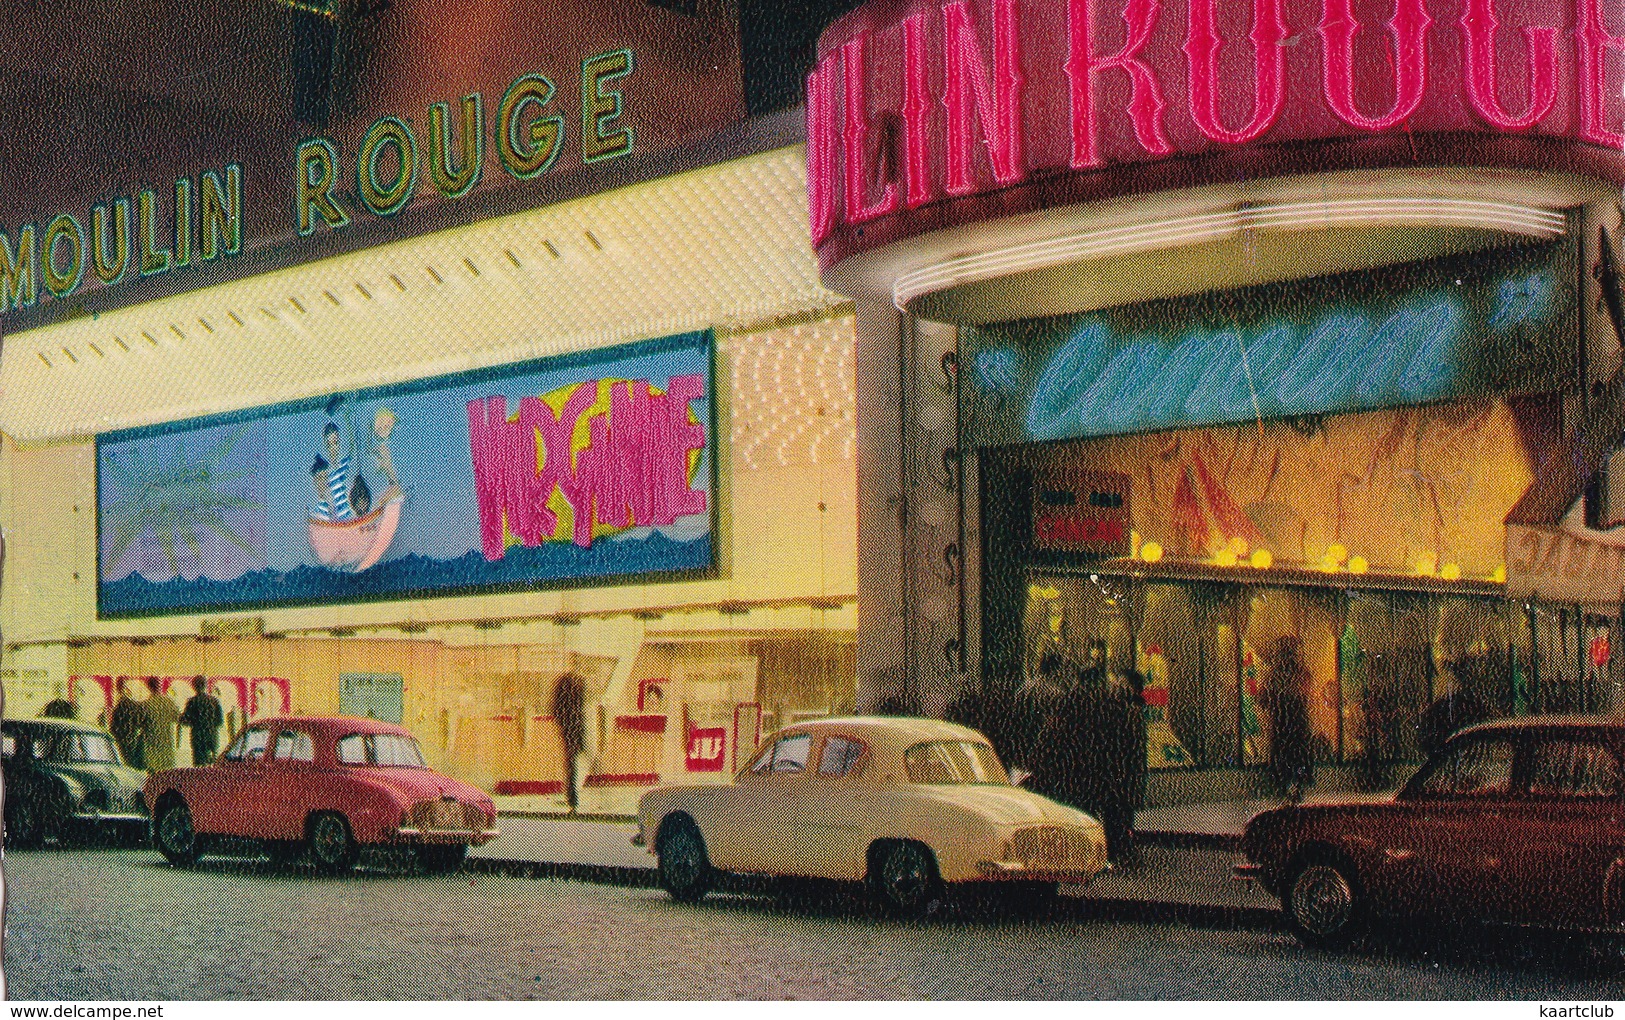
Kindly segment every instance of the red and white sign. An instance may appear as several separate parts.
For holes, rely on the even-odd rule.
[[[1036,209],[1133,193],[1342,167],[1461,165],[1570,170],[1625,184],[1625,39],[1620,6],[1606,0],[1052,0],[874,0],[826,29],[808,86],[808,182],[812,236],[825,271],[848,257],[915,234]]]
[[[689,772],[721,772],[724,767],[727,731],[725,727],[691,727],[688,732],[686,755],[686,767]]]
[[[1036,548],[1082,552],[1110,556],[1123,556],[1131,553],[1131,520],[1130,495],[1132,479],[1127,474],[1099,472],[1046,472],[1035,476],[1033,495],[1033,543]]]

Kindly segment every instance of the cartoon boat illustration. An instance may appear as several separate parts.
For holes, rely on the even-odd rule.
[[[385,499],[381,506],[359,518],[341,521],[324,520],[311,515],[308,519],[310,545],[320,563],[330,568],[352,572],[361,572],[373,566],[386,552],[397,530],[405,495],[397,492]]]

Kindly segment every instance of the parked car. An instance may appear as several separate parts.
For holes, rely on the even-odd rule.
[[[1255,879],[1281,900],[1286,920],[1301,942],[1321,946],[1340,946],[1377,919],[1426,919],[1617,931],[1625,910],[1625,720],[1588,717],[1529,717],[1475,725],[1453,736],[1395,796],[1370,802],[1289,805],[1260,813],[1248,822],[1241,843],[1249,863],[1236,867],[1238,877]]]
[[[9,848],[40,847],[47,839],[115,835],[138,838],[147,828],[148,815],[141,791],[146,774],[126,766],[111,735],[95,726],[59,719],[0,721],[0,760],[3,764],[4,845]]]
[[[409,848],[431,870],[456,870],[470,846],[480,846],[497,836],[495,803],[484,792],[428,769],[415,738],[400,726],[368,719],[340,717],[296,717],[256,720],[241,732],[214,765],[163,771],[148,778],[145,789],[155,845],[171,863],[187,867],[207,852],[229,852],[243,846],[260,848],[276,860],[293,860],[306,851],[317,868],[331,872],[349,871],[364,849]]]
[[[1005,883],[1004,889],[1029,901],[1054,895],[1058,883],[1085,883],[1107,866],[1103,830],[1095,818],[1013,785],[988,740],[975,730],[934,719],[867,717],[811,721],[787,727],[770,738],[728,785],[665,786],[646,793],[640,802],[638,842],[656,855],[661,883],[675,900],[695,903],[709,891],[718,872],[865,881],[874,896],[896,913],[920,913],[950,885]]]

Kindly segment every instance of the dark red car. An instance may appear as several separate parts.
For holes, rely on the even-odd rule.
[[[351,869],[363,848],[411,848],[431,870],[455,870],[469,849],[497,837],[495,803],[480,790],[432,771],[425,763],[415,738],[402,727],[369,719],[296,717],[257,720],[239,734],[216,763],[205,767],[172,769],[150,776],[143,793],[151,812],[153,842],[172,864],[191,865],[205,852],[231,851],[244,846],[263,848],[273,859],[291,860],[306,852],[320,869],[335,872]]]
[[[1248,822],[1241,845],[1250,863],[1236,868],[1238,877],[1256,879],[1281,900],[1286,919],[1300,940],[1320,947],[1344,944],[1372,920],[1405,918],[1557,927],[1586,931],[1621,931],[1625,910],[1625,721],[1617,718],[1539,716],[1481,724],[1459,732],[1394,796],[1379,802],[1288,805],[1260,813]]]

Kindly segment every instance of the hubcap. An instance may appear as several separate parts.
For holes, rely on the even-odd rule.
[[[924,897],[929,881],[925,862],[917,850],[905,846],[894,851],[888,856],[883,876],[886,887],[893,898],[900,904],[912,904]]]
[[[164,814],[160,827],[160,834],[166,847],[176,853],[183,854],[190,851],[193,836],[189,813],[185,808],[177,807],[171,809]]]
[[[342,823],[331,815],[317,820],[314,829],[312,842],[317,853],[324,861],[332,862],[341,858],[345,852],[347,837]]]
[[[674,834],[668,842],[666,860],[668,874],[675,885],[683,887],[692,886],[698,879],[702,870],[698,843],[690,832],[684,831]]]
[[[1323,865],[1311,865],[1299,875],[1292,892],[1292,910],[1294,919],[1304,930],[1317,935],[1332,935],[1344,928],[1351,918],[1354,904],[1354,892],[1345,876],[1335,867]]]

